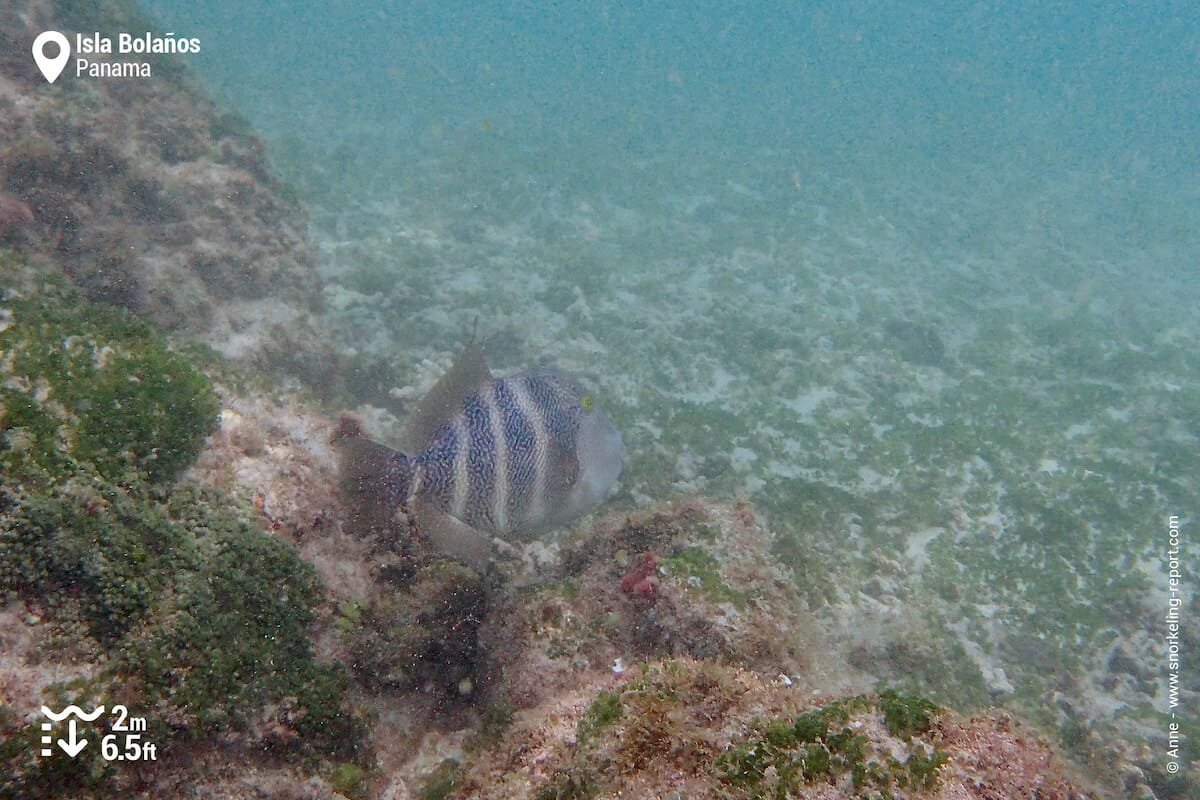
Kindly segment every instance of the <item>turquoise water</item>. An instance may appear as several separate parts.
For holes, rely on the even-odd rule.
[[[311,205],[329,306],[328,319],[355,367],[349,380],[358,401],[404,415],[408,388],[449,357],[478,320],[501,370],[549,360],[580,372],[597,386],[625,437],[632,461],[615,505],[637,506],[692,493],[749,498],[766,511],[813,609],[867,631],[850,641],[878,677],[936,692],[957,706],[1012,703],[1083,753],[1082,728],[1120,742],[1159,741],[1165,726],[1164,641],[1166,518],[1177,514],[1189,528],[1199,501],[1194,463],[1200,428],[1200,151],[1200,16],[1190,3],[1128,4],[761,4],[731,12],[724,4],[382,5],[365,13],[357,4],[220,5],[149,3],[164,24],[204,44],[194,64],[213,92],[265,134],[276,166]],[[1200,563],[1195,543],[1185,543],[1185,561]]]
[[[213,4],[179,6],[149,3],[166,24],[203,38],[203,53],[194,60],[214,90],[275,142],[278,164],[332,211],[346,210],[347,201],[381,202],[435,180],[444,200],[534,218],[552,216],[551,203],[622,202],[651,225],[683,224],[658,239],[663,248],[687,249],[699,234],[681,214],[707,222],[725,216],[738,236],[759,243],[800,235],[814,205],[889,218],[916,249],[951,246],[964,257],[1014,262],[1012,272],[1060,290],[1080,280],[1102,283],[1112,304],[1133,288],[1160,305],[1144,316],[1195,315],[1188,267],[1196,261],[1197,164],[1197,14],[1185,2],[1140,9],[1115,4],[945,4],[817,5],[765,4],[732,12],[720,4],[592,5],[487,4],[447,9],[438,4],[382,4],[376,8]],[[908,266],[895,278],[903,284],[940,281],[946,270]],[[601,243],[630,263],[645,254],[619,233]],[[709,201],[658,208],[667,195],[704,197]],[[714,233],[704,251],[730,248]]]

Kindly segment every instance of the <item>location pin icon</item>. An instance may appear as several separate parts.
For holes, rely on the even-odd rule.
[[[56,31],[48,30],[38,35],[33,43],[32,51],[36,64],[48,82],[53,84],[62,72],[70,58],[70,45],[66,36]],[[59,51],[57,56],[47,57],[44,52],[47,44],[52,42],[57,44]]]

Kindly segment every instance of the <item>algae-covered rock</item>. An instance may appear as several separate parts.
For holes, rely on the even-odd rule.
[[[125,307],[164,329],[177,331],[245,365],[304,377],[323,387],[332,385],[331,367],[336,363],[319,311],[322,299],[314,249],[306,234],[307,213],[268,167],[264,144],[242,120],[215,105],[187,69],[187,56],[145,54],[152,77],[133,80],[90,79],[69,74],[48,86],[29,56],[34,38],[45,29],[60,31],[73,40],[76,34],[154,31],[157,26],[130,0],[96,2],[16,0],[0,5],[0,231],[0,238],[82,289],[89,298]],[[89,61],[122,60],[121,54],[93,53]]]
[[[146,738],[165,754],[211,747],[214,736],[231,752],[294,752],[350,762],[363,758],[361,724],[344,705],[345,670],[316,662],[309,634],[325,592],[314,570],[290,545],[264,532],[250,510],[221,492],[171,482],[193,460],[216,420],[219,406],[210,379],[146,325],[122,310],[89,302],[64,283],[39,279],[10,254],[0,254],[5,295],[0,305],[0,610],[5,642],[25,642],[3,654],[8,696],[17,712],[0,717],[0,797],[104,795],[145,777],[153,762],[113,765],[93,746],[74,759],[39,757],[39,707],[124,705],[147,720]]]
[[[0,461],[8,475],[39,483],[53,483],[89,464],[101,478],[117,481],[129,470],[153,483],[170,479],[194,460],[204,440],[215,425],[219,406],[209,380],[180,354],[170,351],[151,327],[123,309],[88,302],[66,284],[49,281],[31,285],[20,278],[21,264],[14,255],[0,253],[0,275],[4,326],[0,333],[0,347],[5,355],[0,365],[0,419],[7,447],[0,451]]]
[[[539,707],[522,712],[501,740],[490,744],[461,768],[450,798],[524,798],[675,797],[750,800],[757,798],[959,798],[1036,797],[1065,799],[1086,796],[1066,775],[1047,744],[1004,717],[995,715],[964,719],[921,698],[888,691],[827,698],[735,668],[704,661],[675,659],[652,662],[621,676],[601,680],[584,689],[547,698]]]
[[[641,659],[686,656],[748,666],[769,674],[836,675],[838,681],[854,681],[858,676],[824,645],[790,577],[771,554],[772,533],[747,504],[721,504],[699,498],[657,507],[632,516],[612,515],[591,525],[565,547],[558,579],[525,589],[519,596],[496,599],[505,609],[489,616],[482,632],[497,687],[517,706],[526,706],[596,670],[609,671],[616,662],[632,664]]]
[[[349,637],[349,648],[355,668],[369,684],[397,689],[411,689],[429,686],[450,696],[470,694],[477,677],[472,677],[478,662],[477,629],[484,616],[486,598],[482,580],[474,570],[454,562],[438,559],[421,568],[407,584],[375,599],[366,610],[361,623]]]

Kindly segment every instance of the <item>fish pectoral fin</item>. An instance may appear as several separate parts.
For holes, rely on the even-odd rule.
[[[548,446],[548,489],[552,495],[567,491],[576,484],[580,471],[580,464],[578,454],[573,443],[569,444],[554,439]]]
[[[419,529],[439,551],[456,559],[480,572],[484,572],[492,559],[493,547],[491,537],[459,520],[434,506],[429,502],[418,499],[414,503],[414,515]]]
[[[421,400],[409,421],[402,442],[404,450],[411,453],[419,453],[428,446],[435,432],[452,418],[462,406],[466,398],[477,392],[493,379],[481,349],[472,341],[459,354],[450,368]]]

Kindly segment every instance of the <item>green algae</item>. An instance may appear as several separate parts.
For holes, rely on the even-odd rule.
[[[728,602],[739,610],[746,610],[748,600],[746,593],[733,589],[721,574],[718,561],[703,548],[698,546],[675,547],[662,562],[670,576],[680,578],[685,582],[694,580],[705,597],[714,602],[721,603]]]
[[[50,628],[79,616],[87,623],[83,633],[96,640],[109,656],[98,678],[80,690],[74,702],[89,705],[106,696],[128,696],[132,708],[151,709],[149,735],[163,746],[220,732],[250,731],[265,706],[282,704],[302,750],[344,758],[359,758],[363,743],[361,722],[344,710],[345,674],[341,668],[316,664],[308,635],[322,591],[314,571],[289,546],[261,532],[247,511],[227,510],[228,498],[192,490],[154,491],[99,483],[97,491],[107,504],[89,513],[71,494],[54,492],[26,498],[7,493],[0,523],[0,591],[8,598],[37,599],[46,609]],[[29,763],[16,770],[30,786],[47,779],[48,767]]]
[[[623,711],[623,706],[620,693],[615,692],[601,691],[593,701],[578,724],[577,737],[579,741],[586,741],[621,718]]]
[[[611,778],[657,767],[665,758],[677,768],[694,769],[715,779],[723,788],[719,796],[731,798],[777,798],[805,796],[805,788],[847,780],[859,797],[893,796],[901,789],[934,789],[948,754],[931,742],[939,708],[927,699],[890,690],[845,698],[794,717],[759,721],[727,745],[723,735],[712,738],[710,710],[730,707],[746,690],[728,669],[706,662],[669,661],[644,666],[621,689],[600,691],[580,721],[573,757],[540,789],[539,797],[589,797],[605,793]],[[900,751],[893,742],[875,738],[866,722],[874,716],[890,736],[905,743]]]
[[[846,727],[854,702],[839,701],[826,708],[802,714],[791,722],[779,720],[764,724],[758,735],[735,745],[717,759],[714,768],[716,775],[725,783],[742,790],[742,797],[770,796],[760,793],[760,787],[766,782],[769,771],[775,773],[777,783],[773,790],[773,796],[785,797],[805,784],[817,780],[831,780],[850,772],[864,769],[868,738]]]
[[[89,482],[69,484],[56,491],[25,496],[6,486],[0,496],[0,590],[10,597],[44,596],[54,608],[73,602],[86,625],[88,634],[106,646],[119,642],[132,628],[145,620],[181,562],[180,551],[187,537],[184,531],[172,523],[162,508],[147,497],[138,498],[125,490],[96,478]]]
[[[329,777],[330,786],[335,792],[352,800],[364,800],[369,796],[370,782],[369,772],[360,765],[349,762],[342,762],[335,767]]]
[[[89,405],[79,423],[78,458],[93,462],[103,474],[111,474],[131,462],[143,470],[151,481],[168,480],[193,460],[196,451],[213,426],[218,406],[207,379],[178,356],[156,349],[148,349],[141,354],[119,357],[96,376],[89,392]]]
[[[168,703],[196,724],[198,730],[244,728],[252,722],[253,710],[290,696],[307,711],[297,723],[297,732],[322,741],[341,728],[336,700],[345,682],[340,670],[315,664],[308,635],[322,590],[314,570],[288,545],[265,534],[243,518],[214,509],[217,498],[198,494],[172,498],[172,509],[193,536],[179,550],[171,577],[173,592],[156,609],[154,623],[122,641],[117,649],[125,670],[139,676],[149,696]]]
[[[443,800],[450,796],[459,781],[461,767],[458,761],[447,758],[442,761],[435,770],[424,779],[416,793],[417,800]]]
[[[40,726],[26,723],[6,706],[0,706],[0,790],[0,796],[8,800],[36,800],[61,797],[102,800],[112,796],[112,782],[120,771],[117,764],[103,760],[98,746],[87,746],[74,758],[35,758],[42,746]],[[51,708],[61,708],[72,703],[86,707],[97,701],[96,687],[91,681],[76,680],[48,686],[42,701]],[[140,770],[139,764],[125,764],[127,770]]]
[[[912,743],[914,737],[929,733],[937,707],[929,701],[888,690],[877,696],[863,695],[840,699],[822,708],[806,712],[791,720],[773,720],[761,724],[757,732],[737,742],[714,761],[714,774],[732,790],[727,796],[739,798],[781,798],[803,796],[805,785],[834,783],[849,776],[855,797],[892,797],[897,788],[932,789],[937,787],[938,771],[950,756],[941,748]],[[911,745],[903,762],[886,750],[876,750],[864,727],[851,725],[851,721],[870,714],[882,714],[888,732]]]
[[[883,713],[888,732],[908,742],[914,735],[927,733],[931,728],[934,716],[939,710],[938,706],[923,698],[912,695],[901,695],[894,690],[888,689],[879,693],[879,705]]]
[[[43,699],[52,705],[122,702],[148,718],[147,738],[164,748],[213,736],[253,736],[257,726],[278,724],[295,742],[283,748],[307,758],[353,763],[364,757],[363,723],[346,710],[344,669],[316,663],[308,635],[324,592],[314,570],[288,545],[262,531],[252,510],[218,492],[173,484],[172,479],[194,460],[220,408],[208,378],[145,324],[120,310],[84,301],[77,291],[53,279],[30,279],[19,260],[0,253],[1,278],[12,286],[1,305],[7,325],[0,332],[4,378],[0,393],[0,601],[23,601],[42,610],[42,647],[47,656],[69,662],[81,652],[100,665],[94,678],[52,685]],[[0,746],[8,766],[3,792],[20,798],[55,790],[80,796],[105,795],[114,773],[92,747],[76,761],[35,758],[38,748],[24,748],[37,726],[9,720],[1,727]]]
[[[11,323],[0,334],[5,382],[0,387],[0,424],[7,446],[0,451],[0,463],[14,478],[46,484],[61,480],[82,462],[90,464],[105,480],[120,480],[130,468],[151,482],[167,481],[192,462],[215,423],[219,406],[209,380],[183,357],[170,351],[149,326],[119,308],[84,302],[77,290],[53,283],[30,297],[11,296],[2,303]]]

